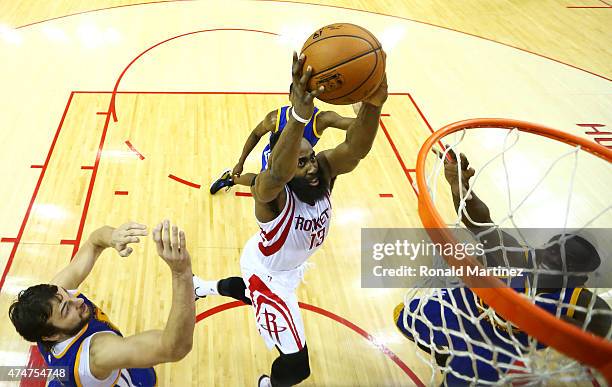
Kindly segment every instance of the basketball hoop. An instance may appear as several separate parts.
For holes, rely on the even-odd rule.
[[[508,287],[499,279],[494,276],[473,278],[469,276],[460,277],[466,285],[483,301],[499,315],[528,335],[585,365],[596,369],[612,384],[612,342],[606,339],[596,336],[549,313],[537,306],[529,299]],[[432,153],[432,148],[445,137],[457,132],[488,128],[494,131],[501,129],[517,130],[522,133],[530,133],[573,146],[576,152],[584,151],[608,163],[612,162],[612,150],[586,139],[564,132],[533,123],[507,119],[470,119],[450,124],[432,134],[425,142],[419,152],[416,166],[419,215],[432,240],[439,243],[456,243],[456,239],[432,199],[432,185],[437,184],[429,181],[426,169],[427,159]],[[465,267],[482,266],[474,256],[459,261],[453,257],[444,257],[448,266]]]

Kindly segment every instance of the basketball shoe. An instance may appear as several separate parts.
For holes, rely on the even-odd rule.
[[[231,175],[231,169],[226,169],[212,184],[210,187],[210,193],[214,195],[216,193],[223,188],[227,187],[226,192],[234,185]]]
[[[262,375],[261,375],[258,381],[258,387],[271,387],[271,380],[269,376],[264,374]]]
[[[217,281],[206,281],[201,279],[194,274],[192,278],[194,290],[194,295],[195,301],[204,298],[209,295],[218,295],[217,285]]]

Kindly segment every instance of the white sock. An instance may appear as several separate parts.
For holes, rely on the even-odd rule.
[[[194,291],[197,297],[202,297],[212,295],[219,295],[217,288],[218,281],[210,281],[204,280],[193,274],[193,281]]]

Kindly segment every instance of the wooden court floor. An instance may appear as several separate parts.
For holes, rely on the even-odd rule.
[[[460,119],[495,116],[535,121],[612,146],[612,107],[610,29],[612,11],[597,1],[571,0],[525,5],[515,2],[466,1],[461,9],[445,2],[340,2],[315,4],[265,1],[202,1],[146,3],[98,2],[93,6],[67,1],[46,4],[0,1],[0,62],[3,112],[0,116],[0,194],[0,272],[0,310],[6,310],[20,289],[47,280],[68,261],[77,247],[96,227],[133,220],[152,225],[166,216],[185,228],[196,274],[210,279],[238,274],[242,244],[256,231],[252,200],[242,188],[209,196],[208,186],[223,168],[233,166],[249,132],[267,112],[287,103],[290,53],[313,28],[339,20],[364,25],[380,37],[388,54],[390,92],[372,152],[353,174],[339,178],[333,193],[334,213],[330,238],[316,255],[299,292],[311,357],[312,376],[303,385],[357,386],[426,385],[430,380],[429,368],[415,357],[416,346],[402,338],[393,326],[392,310],[403,299],[404,289],[362,289],[359,238],[363,227],[420,227],[413,183],[416,153],[430,132]],[[181,363],[157,367],[161,385],[253,385],[274,359],[254,330],[250,311],[221,298],[199,301],[194,350]],[[163,326],[170,306],[170,278],[148,239],[126,260],[106,251],[81,289],[127,334]],[[610,205],[611,166],[600,164],[580,172],[592,207]],[[17,337],[7,317],[0,319],[0,365],[22,365],[28,362],[30,345]],[[326,149],[342,141],[343,132],[328,130],[316,149]],[[248,159],[244,170],[258,171],[263,140]],[[533,146],[523,151],[527,159],[548,154],[548,147]],[[495,208],[502,207],[495,188],[480,195]],[[317,104],[352,117],[351,107]],[[518,47],[522,50],[449,29],[475,34]],[[481,149],[476,143],[465,150],[476,155]],[[611,227],[612,219],[604,217],[601,227]],[[419,20],[429,24],[388,16],[379,13]],[[366,12],[328,6],[357,8]]]

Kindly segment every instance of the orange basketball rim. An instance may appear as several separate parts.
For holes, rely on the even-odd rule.
[[[497,278],[492,276],[476,278],[465,276],[461,279],[487,304],[493,308],[497,313],[520,328],[529,335],[568,356],[599,370],[608,382],[612,382],[612,342],[589,333],[561,320],[541,309],[513,290],[507,287]],[[433,240],[442,243],[456,241],[431,199],[426,181],[425,162],[433,146],[444,137],[458,131],[480,128],[491,128],[514,129],[542,136],[574,146],[579,146],[581,150],[612,163],[612,150],[589,140],[564,132],[537,124],[517,120],[480,118],[465,120],[450,124],[435,132],[428,138],[419,151],[416,169],[417,178],[419,215],[424,226]],[[474,256],[459,261],[453,257],[444,257],[450,266],[481,266]]]

